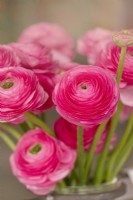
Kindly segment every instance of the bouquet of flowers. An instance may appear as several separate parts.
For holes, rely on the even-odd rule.
[[[132,110],[133,104],[133,30],[124,30],[119,32],[115,32],[99,28],[90,30],[77,41],[77,51],[86,56],[89,64],[83,65],[74,62],[74,42],[64,29],[57,25],[46,23],[40,23],[31,26],[22,32],[17,42],[4,45],[0,45],[0,129],[0,136],[14,152],[10,157],[10,164],[13,173],[26,188],[38,195],[46,195],[59,187],[76,186],[99,185],[105,182],[110,182],[117,176],[133,147],[133,114]],[[45,121],[45,111],[53,107],[55,106],[57,113],[61,116],[54,123],[54,129],[49,128]],[[116,128],[119,121],[128,119],[126,130],[121,135],[121,139],[116,146],[117,133]],[[95,166],[93,164],[95,157]]]

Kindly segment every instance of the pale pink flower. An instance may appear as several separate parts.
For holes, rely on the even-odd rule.
[[[132,112],[133,108],[128,106],[124,106],[124,108],[123,108],[121,113],[119,119],[121,122],[128,120]]]
[[[19,64],[19,59],[18,57],[11,47],[7,45],[0,45],[0,68],[14,66],[18,66]]]
[[[84,65],[80,65],[66,72],[59,82],[55,87],[53,98],[56,108],[57,112],[64,118],[70,122],[77,125],[90,126],[90,125],[95,126],[112,117],[115,112],[117,108],[117,104],[119,99],[119,90],[116,82],[113,76],[103,69],[99,67],[95,66]]]
[[[32,25],[24,30],[20,36],[18,41],[22,43],[32,43],[41,45],[46,47],[50,49],[52,54],[55,61],[63,62],[63,63],[67,61],[68,62],[72,61],[74,56],[74,46],[72,38],[69,35],[63,28],[55,24],[49,23],[40,23]]]
[[[15,67],[6,67],[1,69],[0,70],[0,122],[11,122],[18,119],[22,118],[24,113],[28,111],[33,111],[44,104],[47,100],[48,99],[48,95],[43,89],[39,83],[38,79],[32,71],[24,68],[19,67],[13,68]]]
[[[69,122],[62,118],[60,118],[55,122],[54,127],[55,133],[58,139],[62,141],[67,145],[74,149],[77,149],[77,126]],[[96,127],[84,127],[83,137],[84,141],[84,148],[87,152],[91,145],[97,130],[98,126],[94,126]],[[96,153],[100,153],[103,148],[106,138],[109,127],[109,124],[108,124],[103,132],[95,150]],[[112,137],[111,146],[114,144],[116,136],[114,136]]]
[[[58,140],[53,138],[45,133],[45,132],[38,128],[37,129],[27,132],[20,140],[17,145],[16,149],[10,158],[10,162],[13,173],[18,179],[21,183],[22,183],[30,190],[34,193],[40,195],[45,195],[54,190],[56,184],[69,174],[72,169],[73,168],[76,157],[76,151],[67,146],[62,142]]]
[[[107,42],[111,40],[112,38],[112,31],[111,31],[104,29],[100,28],[96,28],[88,31],[78,40],[77,47],[78,52],[82,54],[87,56],[88,60],[89,63],[94,64],[96,63],[96,60],[97,56],[102,49],[103,49]]]
[[[23,67],[29,69],[34,70],[34,72],[39,73],[43,73],[51,70],[52,63],[52,59],[51,55],[49,51],[46,47],[38,45],[36,45],[32,43],[25,44],[19,43],[11,43],[10,45],[19,58],[20,59],[20,63],[21,67]]]

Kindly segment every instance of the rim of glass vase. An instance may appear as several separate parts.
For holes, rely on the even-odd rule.
[[[102,185],[96,185],[80,186],[69,186],[62,188],[56,188],[56,191],[55,189],[54,194],[59,195],[72,195],[77,194],[81,195],[88,194],[93,194],[105,192],[110,192],[116,190],[120,187],[121,183],[122,182],[120,182],[118,177],[115,177],[112,181],[105,183],[100,184]]]

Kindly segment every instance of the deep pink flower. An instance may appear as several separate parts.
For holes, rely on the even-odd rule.
[[[120,56],[121,48],[117,46],[112,42],[109,42],[103,50],[102,50],[97,58],[97,63],[100,67],[105,68],[109,70],[114,74],[116,74],[118,67]],[[133,84],[133,55],[133,47],[128,47],[125,59],[123,72],[122,76],[122,80],[121,81],[127,84]]]
[[[88,31],[78,40],[77,47],[78,52],[84,55],[87,55],[89,63],[94,64],[96,63],[96,59],[97,55],[102,49],[106,44],[106,43],[112,39],[112,32],[108,30],[100,28],[96,28]]]
[[[44,104],[40,107],[36,110],[38,111],[42,111],[46,110],[50,108],[54,105],[52,99],[52,95],[55,85],[53,80],[48,76],[44,74],[37,74],[37,76],[39,80],[40,85],[43,87],[44,91],[48,94],[48,98],[46,102],[44,102]]]
[[[124,105],[129,106],[133,106],[133,68],[133,47],[128,47],[124,63],[124,67],[123,71],[122,76],[120,87],[121,88],[120,93],[121,93],[120,98]],[[107,69],[113,73],[114,75],[115,76],[117,72],[120,56],[121,48],[117,46],[112,42],[105,46],[107,47],[102,50],[97,58],[97,64],[101,67]]]
[[[6,45],[0,45],[0,68],[14,66],[18,66],[19,64],[19,59],[15,52],[14,52],[10,46]]]
[[[48,95],[43,89],[39,83],[38,79],[32,71],[24,68],[18,67],[17,68],[11,67],[7,67],[0,69],[0,122],[10,122],[22,118],[23,114],[28,111],[33,111],[44,104],[47,100],[48,99]]]
[[[36,45],[32,43],[25,44],[19,43],[11,43],[10,45],[16,53],[20,60],[20,65],[25,68],[27,68],[33,70],[37,73],[43,73],[48,71],[51,70],[52,63],[52,59],[51,55],[49,51],[46,47],[38,45]]]
[[[72,60],[74,56],[74,46],[73,42],[71,38],[65,30],[61,27],[55,24],[45,23],[40,23],[32,25],[23,31],[19,38],[19,42],[24,43],[33,43],[48,47],[51,51],[52,54],[55,61],[63,62],[63,63],[67,61],[68,62]]]
[[[114,77],[105,70],[99,67],[95,66],[80,65],[66,72],[60,81],[55,87],[54,94],[54,104],[55,102],[57,112],[64,118],[70,122],[77,125],[89,126],[90,125],[95,126],[112,117],[116,110],[119,97],[119,92],[118,87],[114,78]]]
[[[30,190],[34,193],[40,195],[45,195],[47,194],[55,188],[56,184],[69,174],[73,167],[76,157],[76,151],[67,146],[59,140],[55,139],[48,135],[43,131],[41,129],[37,128],[37,129],[27,132],[20,140],[17,145],[15,152],[11,155],[10,160],[11,167],[14,175],[18,178],[19,181],[25,185]]]
[[[74,149],[77,149],[77,126],[69,122],[62,118],[60,118],[55,122],[54,127],[54,128],[57,138],[62,141],[67,145]],[[84,127],[84,149],[87,150],[89,149],[92,142],[96,133],[98,126],[94,126],[96,127]],[[99,141],[95,151],[97,152],[95,153],[99,153],[102,149],[104,145],[107,134],[107,132],[109,128],[109,124],[108,124],[105,129]],[[111,145],[113,145],[115,141],[116,136],[113,136]]]

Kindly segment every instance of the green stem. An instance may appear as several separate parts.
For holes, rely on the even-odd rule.
[[[116,80],[119,85],[120,82],[123,70],[125,57],[126,56],[126,52],[127,46],[126,48],[125,46],[121,48],[121,52],[120,57],[118,68],[116,79]]]
[[[114,171],[112,177],[112,178],[116,177],[120,170],[123,165],[127,159],[132,150],[133,146],[133,131],[131,134],[131,138],[130,136],[129,139],[119,157],[121,159],[118,159],[119,163],[118,161],[117,164],[114,169]]]
[[[14,128],[10,125],[6,123],[0,123],[0,126],[4,128],[6,130],[11,134],[12,134],[13,137],[18,140],[21,138],[21,134]]]
[[[34,115],[30,113],[25,113],[25,115],[28,120],[29,121],[33,123],[41,128],[47,133],[52,136],[55,137],[55,133],[40,119]]]
[[[84,175],[83,177],[84,171],[84,154],[85,154],[84,150],[83,135],[83,128],[82,126],[78,126],[77,129],[77,143],[78,151],[77,149],[78,153],[77,162],[78,163],[79,171],[78,170],[79,174],[78,176],[80,176],[80,184],[83,185],[84,183]]]
[[[126,130],[119,144],[111,156],[109,161],[108,168],[106,175],[106,181],[110,181],[112,178],[113,169],[115,164],[118,159],[119,155],[121,152],[126,143],[131,131],[133,127],[133,111],[132,113],[129,120],[128,124],[126,128]]]
[[[26,122],[22,122],[24,123],[19,124],[19,126],[24,133],[28,131],[29,129],[29,128]]]
[[[108,151],[110,143],[111,140],[113,135],[116,128],[120,113],[121,113],[123,107],[122,103],[119,102],[118,108],[117,111],[112,119],[109,132],[107,137],[105,143],[103,150],[99,157],[98,162],[96,169],[96,171],[94,179],[94,184],[96,184],[96,185],[101,183],[103,180],[104,170],[106,159],[107,159]]]
[[[14,142],[2,131],[0,129],[0,138],[4,140],[3,141],[10,147],[10,149],[14,151],[14,150],[16,146]]]
[[[85,170],[85,183],[87,184],[89,178],[90,172],[91,167],[93,158],[95,151],[95,149],[101,136],[101,135],[103,132],[107,123],[107,121],[105,122],[98,127],[100,128],[98,128],[94,138],[91,146],[88,153],[86,164],[85,167],[86,165]]]

